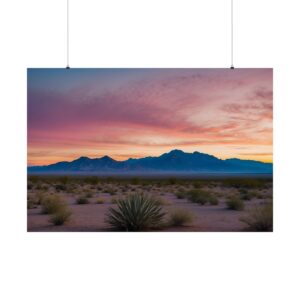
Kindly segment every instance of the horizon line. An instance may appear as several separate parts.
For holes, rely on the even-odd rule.
[[[81,158],[96,159],[100,159],[106,157],[113,159],[115,161],[120,162],[124,162],[129,160],[130,159],[140,159],[150,157],[159,157],[165,154],[175,151],[180,151],[186,154],[192,154],[197,153],[209,155],[221,160],[226,161],[224,160],[234,159],[238,159],[244,161],[254,161],[264,163],[268,163],[273,164],[273,158],[272,161],[267,161],[251,159],[243,159],[235,157],[222,158],[208,153],[196,151],[190,152],[186,152],[180,149],[172,149],[172,150],[165,152],[164,152],[157,156],[143,156],[135,158],[133,157],[128,157],[127,159],[121,160],[114,159],[114,158],[108,155],[104,155],[100,157],[76,156],[78,157],[70,160],[65,160],[57,161],[52,163],[46,164],[32,165],[28,165],[27,163],[27,167],[32,167],[47,166],[62,162],[72,162]]]

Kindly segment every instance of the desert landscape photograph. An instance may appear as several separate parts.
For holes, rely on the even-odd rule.
[[[154,232],[273,232],[273,69],[146,69],[28,69],[27,119],[28,123],[27,198],[27,231],[32,232],[126,232],[131,231]]]

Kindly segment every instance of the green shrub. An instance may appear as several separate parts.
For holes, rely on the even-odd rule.
[[[55,187],[56,191],[58,192],[62,191],[66,191],[66,186],[63,184],[56,184]]]
[[[65,207],[62,207],[53,214],[50,218],[50,222],[57,226],[62,225],[69,220],[69,219],[71,215],[71,211]]]
[[[215,196],[210,193],[210,192],[198,189],[193,189],[187,192],[187,197],[190,201],[203,205],[209,202],[215,203],[217,200]]]
[[[178,208],[173,210],[169,213],[169,217],[168,224],[170,226],[183,226],[188,224],[192,222],[194,218],[194,215],[188,210],[182,208]]]
[[[243,178],[228,178],[223,180],[223,185],[227,187],[244,188],[248,188],[246,189],[253,188],[261,188],[265,186],[269,181],[269,179],[265,179]]]
[[[116,194],[116,190],[114,188],[110,187],[109,187],[105,189],[104,188],[103,193],[107,193],[111,195],[112,196]]]
[[[27,209],[33,209],[37,207],[38,206],[35,199],[30,196],[28,196],[27,201]]]
[[[173,177],[170,178],[169,177],[166,183],[168,185],[173,185],[178,184],[179,180],[177,178]]]
[[[120,200],[117,201],[117,208],[110,207],[108,212],[106,221],[112,228],[116,230],[133,231],[142,231],[147,229],[154,228],[161,226],[163,218],[165,214],[162,210],[162,208],[154,198],[148,195],[141,193],[137,193],[126,196],[126,199]]]
[[[193,181],[193,186],[195,189],[199,189],[200,188],[204,186],[202,185],[204,185],[202,181],[195,181],[194,183]]]
[[[104,199],[100,198],[96,200],[96,204],[103,204],[105,202]]]
[[[77,197],[76,203],[80,205],[84,204],[88,204],[89,202],[88,198],[86,197],[82,196],[78,198]]]
[[[45,196],[41,203],[42,207],[42,213],[45,214],[52,214],[56,212],[66,205],[65,204],[61,198],[57,195],[49,195]]]
[[[210,199],[208,200],[210,205],[218,205],[219,203],[219,201],[217,197],[210,197],[212,198],[208,198]]]
[[[100,179],[96,176],[89,176],[91,177],[86,177],[84,180],[85,183],[93,185],[97,185],[99,183]]]
[[[130,183],[134,185],[137,185],[141,183],[141,179],[138,177],[134,177],[130,179]]]
[[[175,194],[178,199],[184,199],[186,197],[186,193],[185,189],[181,188],[179,188],[177,192]]]
[[[33,182],[31,183],[35,184],[40,181],[40,178],[38,176],[32,175],[28,177],[28,181]]]
[[[233,197],[231,198],[226,201],[227,207],[228,209],[232,210],[236,210],[240,211],[244,209],[244,202],[238,198],[237,197]]]
[[[47,194],[43,192],[39,191],[37,191],[34,196],[36,204],[39,205],[41,205],[43,201],[47,196]]]
[[[241,218],[240,220],[248,225],[247,229],[251,231],[273,231],[273,205],[271,204],[267,204],[262,206],[257,206],[250,211],[248,215],[248,216]]]
[[[86,198],[90,198],[93,197],[93,193],[91,191],[87,191],[89,192],[86,192],[84,197]]]
[[[70,181],[70,177],[66,176],[61,176],[63,177],[59,177],[58,179],[61,184],[65,185],[69,183]]]

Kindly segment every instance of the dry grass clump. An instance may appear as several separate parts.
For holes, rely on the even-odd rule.
[[[231,210],[235,210],[239,211],[244,210],[244,202],[240,199],[236,197],[232,197],[230,198],[226,201],[227,207],[227,208]]]
[[[105,200],[104,202],[104,199],[100,198],[96,200],[96,204],[104,204]]]
[[[246,229],[252,231],[273,231],[273,205],[271,204],[266,204],[262,206],[257,206],[250,211],[248,215],[248,216],[241,218],[240,220],[248,225]]]
[[[107,188],[103,190],[103,193],[107,193],[111,195],[112,196],[116,195],[117,191],[117,190],[111,187],[107,187]]]
[[[71,212],[67,207],[66,203],[63,201],[59,195],[46,195],[42,201],[41,205],[42,205],[41,213],[46,214],[50,214],[51,216],[49,220],[49,221],[55,225],[61,225],[65,223],[70,217],[71,216]]]
[[[171,202],[166,199],[165,198],[156,196],[155,198],[157,203],[160,205],[171,205]],[[153,195],[152,197],[154,197]]]
[[[89,203],[88,197],[84,196],[80,196],[80,197],[76,199],[76,203],[80,205],[87,204]]]
[[[52,214],[56,212],[66,205],[65,204],[59,195],[47,195],[42,199],[41,204],[42,207],[41,210],[43,214]]]
[[[218,203],[218,199],[211,193],[210,192],[198,189],[193,189],[187,192],[187,198],[191,201],[198,204],[205,205],[206,203],[210,203],[214,205],[217,205]]]
[[[184,199],[186,196],[186,190],[184,188],[180,187],[175,194],[178,199]]]
[[[214,206],[219,204],[219,202],[218,198],[214,196],[215,197],[210,197],[208,201],[210,205],[213,205]]]
[[[62,207],[54,213],[50,218],[50,222],[55,225],[58,226],[62,225],[68,221],[72,213],[71,212],[67,207]]]
[[[161,206],[156,200],[153,196],[142,193],[136,193],[134,194],[128,195],[125,199],[117,201],[117,208],[110,207],[108,212],[106,221],[113,229],[123,231],[141,231],[161,226],[163,218],[165,214],[162,210]]]
[[[27,209],[33,209],[38,207],[38,205],[35,199],[36,198],[32,198],[34,197],[28,195],[27,200]]]
[[[193,222],[194,217],[193,213],[186,209],[182,208],[178,208],[173,210],[169,213],[168,225],[171,226],[184,226]]]

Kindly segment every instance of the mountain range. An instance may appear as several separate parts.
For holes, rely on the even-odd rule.
[[[65,161],[43,166],[32,166],[28,167],[28,172],[31,173],[41,172],[46,173],[60,173],[64,172],[69,173],[91,172],[98,173],[128,173],[133,172],[146,173],[171,172],[194,173],[272,173],[273,169],[273,164],[250,160],[243,160],[235,158],[223,160],[211,155],[199,152],[187,153],[180,150],[173,150],[156,157],[147,157],[135,159],[133,158],[123,161],[117,161],[108,156],[104,156],[100,158],[95,158],[81,157],[75,160],[69,162]]]

